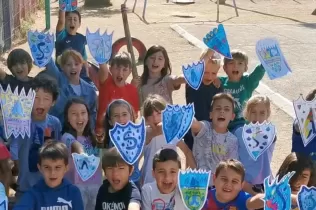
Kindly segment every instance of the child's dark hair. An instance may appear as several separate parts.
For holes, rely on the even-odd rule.
[[[235,102],[233,97],[229,94],[225,93],[220,93],[216,94],[214,97],[213,95],[213,99],[211,105],[211,111],[213,111],[213,106],[216,101],[221,99],[225,99],[229,101],[232,105],[233,112],[235,107]]]
[[[156,166],[157,163],[169,161],[173,161],[178,163],[179,169],[181,169],[181,162],[180,158],[178,154],[175,150],[168,148],[167,148],[159,150],[154,156],[153,159],[153,170],[155,170]]]
[[[241,181],[244,181],[245,174],[245,170],[244,167],[241,162],[235,159],[228,159],[230,160],[222,161],[217,165],[215,173],[215,177],[217,177],[222,170],[225,169],[230,169],[234,171],[241,176]]]
[[[118,106],[126,106],[126,107],[129,112],[131,116],[131,121],[134,122],[135,122],[135,115],[133,109],[129,103],[123,99],[115,99],[117,100],[113,100],[108,106],[105,114],[104,121],[104,128],[105,132],[104,141],[104,145],[105,149],[107,147],[109,142],[110,142],[109,134],[109,130],[112,129],[114,125],[112,125],[110,124],[111,118],[112,113],[114,108]]]
[[[50,76],[45,74],[41,74],[41,75],[35,77],[32,82],[31,87],[33,89],[37,92],[38,89],[42,89],[46,92],[51,94],[54,102],[55,101],[56,101],[59,95],[59,89],[57,83],[57,82],[54,78]]]
[[[296,172],[292,177],[290,180],[291,187],[293,183],[295,183],[300,176],[303,172],[304,170],[309,169],[311,172],[311,174],[308,186],[313,186],[316,184],[314,178],[315,180],[315,171],[312,159],[308,156],[304,154],[295,153],[293,152],[287,156],[280,167],[278,173],[277,171],[278,179],[281,180],[283,176],[287,174],[289,172],[295,171]]]
[[[102,166],[103,170],[104,170],[109,167],[116,167],[118,165],[122,164],[127,165],[131,168],[134,166],[130,165],[124,161],[117,149],[116,147],[111,147],[113,148],[107,149],[105,150],[102,159]]]
[[[69,16],[71,14],[76,14],[78,16],[79,22],[80,24],[81,22],[81,15],[79,11],[75,10],[73,11],[68,11],[65,13],[65,17]]]
[[[246,53],[242,51],[238,50],[232,50],[231,53],[233,59],[230,59],[225,57],[224,60],[224,65],[225,65],[229,62],[233,60],[238,60],[244,62],[245,62],[246,65],[248,65],[248,57]]]
[[[130,56],[129,53],[125,52],[120,52],[116,54],[111,58],[110,65],[111,66],[122,66],[130,68],[132,67],[132,61]]]
[[[149,60],[149,57],[158,52],[162,52],[163,55],[165,60],[165,64],[161,71],[161,76],[157,82],[155,84],[159,83],[166,75],[170,75],[172,71],[172,70],[169,57],[165,48],[159,45],[155,45],[151,47],[150,47],[147,52],[144,59],[144,69],[143,73],[141,77],[141,86],[146,85],[149,77],[149,69],[147,65],[146,64],[148,58]]]
[[[42,160],[46,159],[59,160],[61,159],[64,160],[65,165],[68,165],[68,151],[67,147],[64,143],[56,141],[50,141],[46,143],[40,148],[39,155],[39,165],[41,165]]]
[[[17,64],[27,64],[28,66],[28,72],[30,72],[33,66],[33,62],[32,58],[28,52],[23,49],[22,49],[18,48],[20,49],[15,49],[10,52],[7,59],[7,66],[12,73],[12,67]]]
[[[154,111],[159,112],[163,111],[165,108],[167,104],[167,103],[163,97],[157,94],[150,94],[143,103],[142,111],[145,118],[145,119],[152,115]]]
[[[77,138],[77,131],[73,128],[69,122],[68,115],[69,108],[74,104],[81,104],[85,106],[88,114],[88,121],[85,127],[82,135],[85,137],[86,137],[90,138],[92,146],[94,147],[97,146],[97,142],[96,137],[94,131],[91,127],[90,111],[88,106],[85,101],[81,98],[77,97],[72,97],[74,98],[69,99],[66,104],[64,110],[64,124],[63,128],[62,133],[69,133],[76,138]]]

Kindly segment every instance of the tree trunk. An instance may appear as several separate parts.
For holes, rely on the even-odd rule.
[[[85,0],[85,7],[96,7],[100,8],[101,7],[107,7],[112,6],[111,0]]]

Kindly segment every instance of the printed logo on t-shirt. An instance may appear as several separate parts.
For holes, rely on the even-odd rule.
[[[175,205],[175,201],[174,196],[170,199],[169,203],[166,203],[164,200],[160,199],[155,199],[152,203],[152,210],[173,210]]]
[[[103,202],[102,205],[102,209],[105,210],[121,210],[128,209],[125,206],[124,202],[114,203],[116,202],[106,203],[108,202]]]
[[[71,210],[72,208],[72,201],[66,201],[65,199],[58,197],[57,202],[57,203],[61,203],[66,205],[53,206],[45,207],[41,207],[41,210],[69,210],[69,206]]]

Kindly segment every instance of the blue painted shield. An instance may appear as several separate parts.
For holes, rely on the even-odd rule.
[[[301,188],[298,194],[298,200],[297,198],[299,209],[302,210],[310,210],[315,209],[316,205],[316,187],[310,187],[310,188],[306,186],[301,186]]]
[[[205,70],[205,66],[204,61],[200,61],[196,64],[194,63],[191,65],[186,66],[188,67],[182,66],[182,71],[184,75],[184,77],[187,82],[189,86],[196,90],[200,87],[203,77]]]
[[[89,29],[87,29],[86,32],[87,43],[91,54],[98,64],[103,64],[109,61],[111,57],[112,51],[112,43],[113,31],[111,34],[107,34],[106,30],[101,36],[99,28],[95,33],[90,33]]]
[[[221,23],[220,25],[219,23],[218,28],[214,28],[213,30],[206,34],[207,35],[203,38],[203,42],[211,49],[221,54],[227,58],[232,59],[232,55],[231,54],[229,45],[224,28],[224,27]]]
[[[163,133],[167,143],[169,144],[170,143],[175,144],[183,138],[186,133],[187,133],[191,126],[193,121],[195,112],[194,110],[194,106],[193,104],[189,104],[187,105],[168,105],[162,113],[162,115]]]
[[[74,153],[72,155],[75,167],[76,170],[78,174],[83,181],[86,181],[92,177],[97,171],[100,164],[100,158],[93,155],[87,156],[89,155],[84,154],[80,154]]]
[[[54,50],[54,34],[50,34],[49,32],[45,33],[43,33],[36,31],[29,31],[28,34],[28,42],[35,65],[39,67],[44,67],[50,62],[52,58],[52,54]]]
[[[145,143],[146,135],[145,124],[145,120],[143,117],[142,120],[140,124],[138,124],[131,122],[131,121],[124,125],[121,125],[117,123],[115,124],[114,128],[109,131],[110,136],[111,140],[117,149],[124,160],[126,162],[129,164],[133,165],[139,158],[142,153],[143,148]]]
[[[59,0],[59,8],[64,11],[73,11],[77,9],[77,4],[78,6],[77,0]]]
[[[200,170],[196,170],[188,169],[185,171],[180,171],[178,174],[178,183],[179,189],[181,193],[183,201],[188,210],[201,210],[203,207],[205,203],[207,196],[208,189],[210,176],[211,173],[206,171]]]
[[[0,210],[8,210],[8,198],[7,198],[4,185],[0,182]]]

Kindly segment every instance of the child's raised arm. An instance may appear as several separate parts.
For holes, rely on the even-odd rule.
[[[191,126],[191,130],[195,136],[196,135],[201,131],[203,125],[202,124],[202,123],[195,118],[194,118]]]
[[[59,81],[58,77],[59,78],[61,73],[55,63],[53,59],[51,59],[51,60],[46,66],[45,73],[46,73],[51,76],[57,80],[58,83]]]
[[[107,64],[100,64],[98,75],[99,76],[99,80],[100,84],[103,84],[105,82],[109,75],[109,70]]]
[[[196,166],[196,162],[193,156],[193,153],[192,152],[188,147],[184,141],[179,141],[177,145],[182,151],[185,155],[186,159],[186,168],[188,168],[188,167],[192,169],[194,169],[198,166]]]
[[[254,196],[249,198],[246,203],[247,209],[259,209],[264,207],[264,201],[262,199],[264,198],[264,194],[260,193],[261,194],[258,194]]]
[[[252,91],[256,89],[258,86],[260,81],[263,77],[265,73],[265,70],[261,63],[260,65],[257,65],[255,69],[250,74],[248,77],[247,84],[247,88],[248,88]]]
[[[65,11],[61,10],[59,10],[58,21],[56,27],[56,35],[62,31],[64,30],[65,26]]]
[[[186,82],[186,81],[183,75],[179,75],[181,76],[178,76],[174,78],[172,78],[172,82],[173,88],[177,90],[178,89],[180,88],[181,84],[185,84]]]

